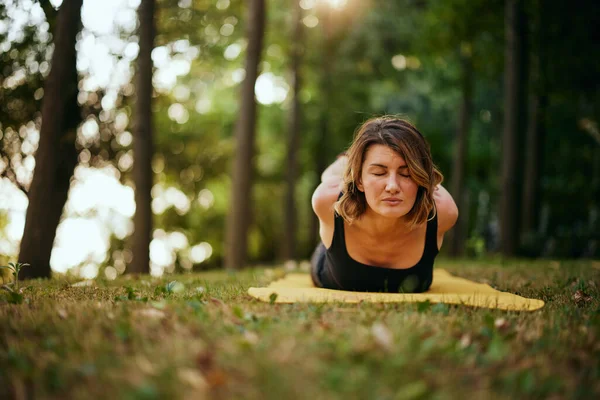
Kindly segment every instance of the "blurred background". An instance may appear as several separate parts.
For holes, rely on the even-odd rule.
[[[309,202],[323,169],[350,144],[355,129],[366,119],[383,114],[398,114],[412,121],[430,142],[433,157],[461,211],[459,223],[443,246],[447,257],[509,257],[594,258],[599,257],[600,139],[600,5],[594,0],[551,1],[479,0],[0,0],[0,264],[17,260],[33,264],[22,272],[30,277],[62,273],[111,279],[128,272],[165,273],[307,260],[318,240],[317,224]]]

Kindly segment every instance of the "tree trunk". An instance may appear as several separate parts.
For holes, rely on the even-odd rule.
[[[324,7],[324,11],[321,20],[321,24],[324,37],[322,51],[321,91],[321,98],[322,104],[319,125],[319,134],[318,139],[314,144],[316,179],[315,185],[313,191],[320,185],[322,172],[327,168],[327,161],[329,150],[329,124],[331,101],[331,95],[332,89],[331,85],[333,64],[335,61],[333,54],[331,18],[331,11],[330,7]],[[309,246],[313,249],[321,240],[319,234],[319,221],[317,216],[311,211],[311,217],[309,233]]]
[[[153,66],[151,55],[154,46],[155,30],[154,18],[155,10],[155,0],[142,0],[138,10],[139,21],[140,49],[137,62],[138,66],[136,88],[136,94],[135,115],[136,121],[133,146],[134,152],[134,158],[133,173],[135,185],[135,197],[136,209],[134,217],[134,224],[135,228],[132,247],[133,259],[128,272],[137,273],[149,273],[150,269],[149,248],[152,235],[152,223],[151,192],[153,181],[153,173],[151,167],[153,151],[153,134],[151,105],[152,101],[152,70]]]
[[[522,0],[506,0],[505,19],[506,41],[505,48],[504,107],[504,127],[502,141],[502,163],[500,213],[500,231],[501,251],[504,256],[514,256],[517,252],[519,243],[520,189],[522,183],[518,173],[521,162],[519,143],[522,137],[520,131],[524,119],[523,106],[523,96],[524,92],[523,71],[525,62],[523,52],[525,45],[525,30],[523,6]]]
[[[78,77],[76,67],[76,37],[81,27],[81,14],[82,0],[65,1],[58,11],[51,68],[44,86],[44,99],[42,107],[42,123],[34,173],[29,193],[29,205],[27,209],[24,232],[20,247],[19,262],[31,264],[20,272],[21,279],[51,276],[50,258],[58,224],[67,198],[70,182],[77,160],[77,152],[75,146],[76,130],[81,121],[80,109],[77,102],[78,86]]]
[[[539,1],[536,5],[537,26],[535,49],[532,59],[532,94],[530,104],[530,113],[526,141],[526,153],[524,175],[524,186],[522,202],[522,221],[521,232],[527,235],[533,235],[537,229],[539,217],[540,191],[540,170],[543,163],[543,140],[546,128],[547,84],[545,77],[545,66],[547,61],[545,55],[545,33],[544,7]]]
[[[459,209],[464,217],[459,218],[452,232],[452,237],[450,249],[450,254],[455,257],[463,255],[467,229],[466,218],[469,209],[465,208],[464,193],[465,195],[464,175],[470,126],[470,122],[473,106],[473,81],[474,83],[473,70],[472,55],[462,52],[461,56],[462,72],[462,99],[459,114],[459,120],[456,139],[456,146],[452,174],[452,183],[451,192]]]
[[[248,29],[248,44],[245,69],[246,73],[242,86],[239,115],[235,131],[236,143],[233,171],[230,209],[227,219],[225,266],[228,270],[240,269],[245,265],[247,258],[247,236],[250,223],[251,201],[251,189],[253,165],[255,127],[256,117],[255,84],[258,74],[258,67],[262,53],[265,19],[265,0],[249,0]]]
[[[284,208],[284,243],[283,260],[294,260],[297,256],[297,212],[295,198],[295,191],[298,168],[297,156],[298,152],[300,129],[300,123],[301,117],[299,95],[301,87],[301,77],[300,68],[303,43],[302,14],[302,10],[299,4],[299,0],[293,0],[294,6],[294,29],[292,41],[291,60],[293,96],[289,119],[288,134],[288,150],[286,170],[286,185],[287,185]]]

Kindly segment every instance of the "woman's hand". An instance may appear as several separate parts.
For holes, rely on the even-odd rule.
[[[348,158],[346,155],[342,155],[323,172],[321,176],[321,181],[329,185],[332,184],[339,183],[340,187],[343,181],[343,176],[348,163]]]

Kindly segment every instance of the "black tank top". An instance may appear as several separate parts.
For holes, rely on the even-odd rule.
[[[345,241],[344,222],[343,218],[336,211],[334,219],[334,231],[332,243],[326,254],[325,265],[321,273],[324,286],[333,289],[375,292],[416,293],[428,290],[432,282],[434,261],[439,251],[437,247],[437,214],[427,222],[425,244],[424,250],[421,259],[413,267],[405,269],[395,269],[372,266],[360,263],[351,258],[348,254]]]

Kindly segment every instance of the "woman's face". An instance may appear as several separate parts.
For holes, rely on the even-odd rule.
[[[364,192],[368,206],[376,213],[391,218],[398,218],[404,216],[410,212],[416,200],[418,189],[418,185],[411,179],[407,165],[403,157],[387,146],[375,143],[368,148],[362,168],[360,182],[357,183],[357,187],[360,191]]]

